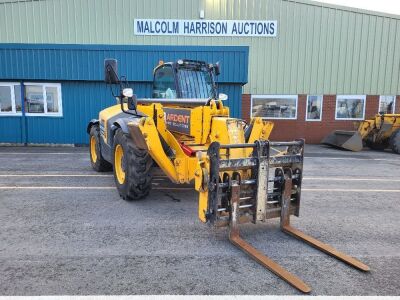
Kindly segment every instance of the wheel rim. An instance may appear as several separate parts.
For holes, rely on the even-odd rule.
[[[120,144],[118,144],[115,149],[114,158],[114,164],[115,172],[117,179],[117,180],[121,185],[124,183],[125,179],[125,172],[123,166],[123,149]]]
[[[90,151],[92,162],[95,163],[97,162],[97,158],[96,145],[96,140],[94,136],[91,136],[90,141]]]

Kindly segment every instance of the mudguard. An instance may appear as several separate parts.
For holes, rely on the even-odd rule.
[[[94,125],[99,124],[99,120],[97,119],[93,119],[88,123],[87,128],[87,133],[90,134],[91,127]]]
[[[117,128],[121,128],[122,130],[125,134],[129,134],[129,130],[127,124],[127,123],[132,120],[128,118],[118,118],[118,119],[114,121],[111,128],[112,134],[113,136]]]

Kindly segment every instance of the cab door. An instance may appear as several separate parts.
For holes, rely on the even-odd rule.
[[[175,99],[178,97],[174,70],[171,65],[165,65],[156,69],[154,73],[153,87],[152,98]]]

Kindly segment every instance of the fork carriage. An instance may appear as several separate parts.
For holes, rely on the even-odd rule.
[[[313,238],[294,228],[290,224],[290,215],[299,216],[303,170],[304,148],[304,139],[290,142],[257,141],[252,144],[221,145],[217,142],[212,143],[207,152],[209,164],[209,170],[207,190],[208,194],[208,206],[205,212],[206,220],[216,226],[229,226],[229,238],[232,243],[262,265],[304,293],[309,293],[312,289],[300,279],[263,254],[240,237],[239,225],[245,223],[256,223],[265,222],[269,219],[280,218],[280,226],[281,230],[342,261],[362,271],[369,271],[369,267],[357,260]],[[251,148],[251,155],[246,158],[230,158],[231,151],[244,148]],[[278,148],[286,148],[280,152]]]

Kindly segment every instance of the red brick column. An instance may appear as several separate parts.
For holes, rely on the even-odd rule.
[[[398,95],[396,96],[395,109],[395,113],[400,114],[400,95]]]
[[[248,122],[250,121],[251,109],[251,95],[249,94],[242,94],[242,118]]]
[[[365,119],[370,119],[372,118],[378,113],[379,109],[379,95],[367,95],[366,100],[366,106],[365,115]]]

